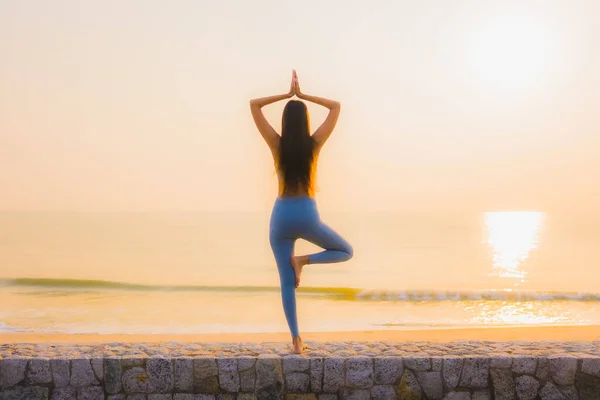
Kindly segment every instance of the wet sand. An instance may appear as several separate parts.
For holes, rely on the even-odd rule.
[[[302,337],[305,341],[334,342],[352,341],[361,342],[419,342],[423,341],[434,342],[475,341],[591,341],[600,340],[600,326],[560,326],[542,327],[534,326],[532,327],[507,327],[425,330],[397,330],[346,332],[323,332],[303,333]],[[70,343],[75,344],[124,343],[135,343],[150,342],[154,343],[169,342],[196,343],[251,343],[274,342],[290,342],[290,335],[286,333],[212,334],[76,334],[48,333],[1,333],[0,338],[0,343]]]

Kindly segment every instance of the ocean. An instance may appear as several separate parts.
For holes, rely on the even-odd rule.
[[[280,298],[278,275],[268,241],[269,213],[55,212],[0,212],[0,332],[125,333],[242,333],[287,331]],[[548,325],[600,325],[600,249],[600,225],[593,221],[535,211],[449,214],[337,213],[322,212],[323,219],[352,243],[356,256],[347,263],[305,266],[301,288],[297,291],[300,332]],[[296,252],[319,251],[313,245],[298,241]]]

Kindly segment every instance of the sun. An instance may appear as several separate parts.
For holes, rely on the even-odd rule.
[[[470,32],[466,47],[468,68],[472,78],[476,79],[488,86],[504,89],[525,88],[536,85],[553,65],[555,39],[552,30],[541,17],[521,14],[515,15],[505,15],[499,14],[478,21]]]

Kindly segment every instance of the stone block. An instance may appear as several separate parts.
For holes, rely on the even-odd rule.
[[[92,369],[90,359],[72,359],[71,362],[71,369],[70,386],[76,387],[76,388],[99,385],[99,381],[97,380],[95,375]]]
[[[122,376],[122,369],[120,359],[116,358],[104,358],[104,377],[105,381],[104,384],[105,390],[107,394],[116,394],[120,392],[122,388],[122,384],[121,380]]]
[[[310,389],[313,393],[317,393],[322,392],[324,361],[322,358],[310,358]]]
[[[193,391],[194,383],[194,366],[192,358],[174,358],[173,361],[174,388],[176,392],[189,392]]]
[[[297,372],[293,372],[285,375],[286,387],[287,391],[294,393],[304,393],[308,392],[310,381],[309,375],[305,373]]]
[[[50,365],[50,361],[47,359],[31,359],[28,363],[26,375],[26,380],[27,384],[31,385],[42,384],[48,384],[52,382],[52,375]]]
[[[283,370],[281,360],[278,356],[259,356],[255,364],[256,378],[255,393],[258,400],[274,400],[283,399],[284,389]]]
[[[218,360],[219,378],[220,385],[221,389],[231,393],[237,393],[240,389],[240,377],[238,369],[238,360],[235,358],[223,358]]]
[[[101,387],[97,386],[91,386],[87,387],[77,388],[77,400],[104,400],[104,391]]]
[[[520,400],[533,400],[537,397],[539,389],[539,383],[533,376],[523,375],[525,376],[520,376],[515,379],[517,399]]]
[[[324,359],[323,374],[323,391],[327,393],[335,393],[339,390],[344,386],[344,372],[345,358],[336,358],[332,357]]]
[[[512,362],[512,369],[513,373],[521,375],[521,374],[525,374],[532,375],[535,373],[537,365],[537,360],[533,357],[515,357]]]
[[[77,400],[77,391],[75,388],[71,387],[64,387],[60,388],[57,388],[52,391],[52,396],[51,394],[50,400]]]
[[[290,355],[292,356],[287,356],[283,358],[283,373],[287,374],[291,372],[307,372],[310,367],[310,359],[306,357],[295,355]]]
[[[49,389],[45,387],[35,386],[17,386],[15,387],[2,389],[0,392],[0,400],[49,400]]]
[[[423,397],[421,388],[415,376],[412,371],[405,369],[401,378],[400,382],[397,387],[397,393],[400,399],[413,400],[421,400]]]
[[[452,390],[457,387],[461,373],[463,365],[463,358],[447,358],[443,360],[443,367],[442,365],[443,372],[443,376],[444,382],[447,388]]]
[[[374,359],[374,383],[378,385],[394,385],[398,383],[403,373],[403,360],[399,357],[378,357]]]
[[[516,394],[515,383],[513,377],[512,371],[508,369],[502,369],[493,368],[491,371],[491,375],[494,394],[496,400],[516,400]]]
[[[26,359],[16,359],[8,358],[6,359],[0,360],[0,386],[4,388],[5,387],[10,387],[18,384],[25,379],[25,375],[26,369],[28,362]]]
[[[353,357],[346,360],[346,387],[353,389],[361,389],[372,388],[374,380],[373,367],[373,362],[372,358],[366,357]]]
[[[427,371],[431,369],[431,362],[430,358],[424,357],[410,357],[408,358],[404,358],[404,366],[414,371]]]
[[[443,392],[442,373],[440,372],[431,371],[427,372],[416,372],[417,379],[422,389],[425,394],[427,399],[436,400],[443,398]]]
[[[146,372],[152,385],[153,391],[160,393],[164,393],[171,392],[174,387],[174,376],[173,365],[170,358],[156,357],[150,357],[146,363]]]
[[[472,389],[481,388],[487,388],[489,383],[488,381],[490,360],[489,358],[464,358],[463,365],[459,386]]]
[[[396,393],[393,386],[387,385],[376,385],[371,388],[371,398],[379,400],[396,400]]]
[[[448,393],[444,396],[443,400],[471,400],[471,396],[469,392],[457,392],[453,391]]]
[[[574,357],[549,357],[549,370],[550,376],[555,384],[566,386],[569,385],[573,385],[575,381],[575,375],[577,371],[577,364],[578,360]]]
[[[194,358],[194,390],[206,394],[218,393],[220,389],[218,378],[218,369],[215,357],[208,357],[204,358]]]
[[[154,391],[154,388],[151,382],[145,369],[141,367],[134,367],[127,370],[123,373],[122,379],[123,389],[127,394],[140,393],[149,393]]]

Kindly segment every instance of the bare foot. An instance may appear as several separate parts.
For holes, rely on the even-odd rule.
[[[303,268],[304,265],[308,264],[308,256],[304,255],[306,256],[292,256],[291,259],[291,264],[294,270],[295,274],[295,287],[298,288],[300,283],[300,280]]]
[[[303,350],[307,348],[307,346],[303,344],[303,342],[301,338],[299,337],[295,337],[297,338],[293,338],[293,352],[296,354],[301,354]]]

